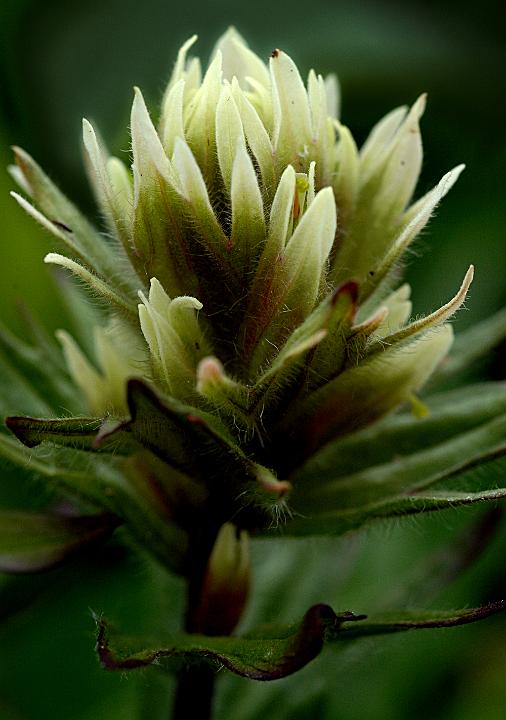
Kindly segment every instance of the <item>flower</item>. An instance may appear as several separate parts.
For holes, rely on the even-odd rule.
[[[191,577],[195,535],[220,538],[213,560],[220,582],[208,575],[206,583],[222,592],[225,558],[243,557],[244,531],[270,535],[280,526],[286,534],[339,533],[381,518],[503,497],[506,491],[485,486],[470,493],[443,484],[469,467],[504,452],[506,392],[493,386],[471,402],[468,395],[448,395],[428,407],[416,397],[433,375],[439,373],[452,345],[453,333],[448,321],[464,302],[474,274],[471,265],[453,299],[426,316],[411,320],[410,286],[397,287],[403,256],[462,172],[462,164],[447,173],[426,195],[412,201],[423,158],[419,122],[425,108],[425,97],[391,112],[375,126],[360,151],[347,127],[338,119],[339,91],[336,79],[310,72],[306,85],[291,57],[276,49],[266,65],[232,28],[219,41],[202,78],[200,60],[187,58],[196,36],[182,46],[163,99],[158,126],[153,123],[140,90],[136,88],[131,117],[132,168],[109,154],[88,121],[82,122],[87,169],[111,242],[92,226],[46,176],[29,154],[17,148],[13,174],[25,195],[12,194],[22,207],[54,235],[65,254],[51,253],[44,260],[72,272],[103,305],[101,325],[89,329],[97,357],[90,361],[69,333],[59,332],[68,369],[86,417],[57,418],[63,400],[55,388],[51,419],[9,417],[8,426],[30,449],[32,467],[59,482],[64,492],[123,521],[143,544],[172,569]],[[0,452],[12,462],[25,463],[27,454],[14,439],[0,435]],[[497,329],[482,342],[485,350],[500,333]],[[389,417],[408,403],[414,412]],[[47,365],[47,383],[54,377],[54,367]],[[237,560],[244,586],[247,573]]]

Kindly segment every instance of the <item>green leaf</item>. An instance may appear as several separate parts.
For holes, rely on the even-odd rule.
[[[166,566],[176,572],[182,572],[186,561],[188,539],[186,531],[172,521],[169,493],[164,490],[164,483],[173,484],[170,474],[171,468],[164,465],[162,472],[156,465],[156,459],[146,453],[138,453],[126,459],[112,455],[93,455],[82,450],[46,445],[28,449],[13,438],[0,434],[0,457],[9,463],[31,473],[37,480],[82,504],[87,508],[91,507],[114,514],[124,520],[131,534]],[[173,492],[178,492],[175,486]]]
[[[97,418],[76,417],[60,419],[40,419],[29,417],[10,416],[6,420],[6,425],[23,444],[29,448],[34,447],[44,442],[50,442],[56,445],[76,448],[82,450],[119,452],[131,449],[133,444],[131,436],[126,432],[119,429],[121,422],[108,421]]]
[[[159,649],[148,649],[125,653],[111,649],[107,635],[107,624],[101,620],[98,625],[97,651],[102,665],[108,670],[123,670],[139,668],[154,664],[161,664],[168,669],[176,669],[183,663],[204,661],[216,667],[224,666],[234,673],[250,679],[263,680],[273,680],[288,676],[303,667],[317,656],[322,649],[326,633],[333,627],[337,628],[345,621],[351,622],[362,618],[347,612],[337,615],[327,605],[314,605],[305,615],[302,621],[291,625],[265,626],[243,637],[214,637],[184,634],[172,638],[165,648]],[[126,643],[122,637],[121,648]]]
[[[290,489],[289,483],[277,480],[269,469],[250,460],[233,440],[228,431],[217,417],[167,397],[160,399],[142,380],[134,379],[128,382],[128,399],[131,419],[120,428],[129,430],[137,441],[167,463],[197,479],[213,494],[215,511],[221,513],[222,523],[239,513],[246,526],[271,525],[278,517],[280,508],[279,504]]]
[[[326,482],[313,483],[302,488],[295,481],[291,505],[296,514],[287,527],[287,531],[298,534],[344,532],[376,518],[427,511],[487,500],[497,500],[506,497],[506,488],[495,488],[495,482],[486,477],[482,481],[477,492],[460,492],[458,479],[454,488],[448,491],[443,488],[433,491],[430,486],[457,475],[478,464],[506,453],[506,416],[502,416],[475,429],[427,449],[404,457],[395,457],[389,462],[370,467],[350,475]]]
[[[379,520],[422,513],[452,509],[459,507],[486,502],[495,502],[506,499],[506,489],[491,489],[478,492],[465,492],[438,490],[430,490],[418,492],[411,495],[396,497],[360,508],[351,508],[310,515],[306,517],[297,517],[291,520],[284,529],[287,534],[298,536],[321,534],[342,534]]]
[[[124,424],[123,429],[127,429],[139,442],[160,457],[179,469],[186,471],[198,471],[203,458],[209,454],[219,452],[231,445],[232,440],[227,430],[216,417],[191,406],[186,405],[166,396],[162,399],[141,380],[133,379],[128,382],[128,402],[131,419]]]
[[[76,516],[67,516],[55,514],[37,514],[9,511],[0,512],[0,570],[4,572],[20,573],[44,570],[57,566],[75,553],[106,538],[120,523],[115,516],[109,514]]]
[[[319,604],[310,608],[300,622],[289,625],[264,626],[240,637],[215,637],[184,634],[172,637],[163,648],[155,649],[138,649],[142,642],[121,638],[118,643],[122,651],[111,648],[106,622],[101,619],[98,624],[97,651],[102,665],[109,670],[130,670],[155,664],[171,670],[193,662],[207,663],[218,669],[224,666],[233,673],[251,679],[269,681],[292,675],[317,657],[325,644],[337,645],[362,637],[395,633],[416,629],[452,627],[477,621],[504,610],[506,604],[502,601],[477,608],[459,611],[401,612],[368,620],[366,615],[356,615],[351,612],[336,613],[327,605]]]
[[[401,611],[370,618],[365,622],[354,625],[346,625],[342,628],[332,629],[329,634],[328,642],[350,641],[361,637],[390,634],[419,629],[431,629],[455,627],[473,623],[504,611],[506,607],[506,601],[500,600],[475,608],[452,611],[437,610],[431,611],[423,610]]]
[[[28,449],[19,443],[17,439],[0,434],[0,456],[10,464],[22,468],[51,487],[59,489],[99,508],[114,512],[116,496],[124,484],[118,471],[119,460],[105,456],[95,457],[86,452],[75,449],[45,445]]]
[[[362,430],[331,442],[311,457],[292,479],[298,486],[305,483],[314,485],[316,481],[320,484],[346,477],[372,466],[391,462],[441,443],[506,413],[506,382],[488,382],[432,396],[425,400],[430,411],[425,418],[416,418],[410,412],[395,415]]]

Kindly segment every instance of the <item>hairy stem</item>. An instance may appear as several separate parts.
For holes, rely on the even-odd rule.
[[[191,717],[197,720],[208,720],[212,714],[212,702],[214,689],[215,671],[208,663],[198,663],[182,669],[179,674],[175,697],[172,720],[186,720]],[[187,593],[187,605],[184,626],[185,632],[206,634],[207,629],[199,617],[199,608],[201,604],[203,587],[207,566],[219,528],[215,523],[208,523],[197,531],[193,540],[189,566]]]

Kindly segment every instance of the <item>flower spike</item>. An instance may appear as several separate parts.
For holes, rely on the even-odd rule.
[[[205,663],[222,664],[241,675],[267,681],[286,676],[314,659],[325,643],[405,629],[454,625],[476,620],[503,609],[503,602],[464,612],[399,617],[394,624],[316,604],[296,624],[267,627],[244,636],[225,637],[238,623],[249,591],[248,536],[340,534],[377,520],[506,498],[506,484],[499,473],[474,473],[474,466],[506,456],[506,387],[502,383],[445,391],[445,382],[458,383],[473,360],[505,337],[503,313],[461,337],[452,356],[453,331],[449,322],[465,301],[475,272],[471,264],[455,297],[429,314],[412,319],[411,288],[397,283],[405,254],[463,170],[463,164],[446,173],[434,189],[412,202],[423,154],[420,126],[427,96],[392,111],[375,126],[361,149],[339,117],[338,81],[311,70],[305,83],[293,59],[279,48],[266,59],[258,57],[232,27],[218,41],[207,67],[189,55],[197,36],[182,45],[163,98],[159,121],[153,121],[140,89],[135,88],[131,114],[132,167],[109,154],[96,129],[82,121],[86,168],[105,225],[103,233],[87,220],[26,152],[16,147],[12,175],[20,189],[13,199],[51,234],[56,247],[44,260],[76,277],[96,302],[90,306],[64,276],[63,292],[75,320],[71,328],[57,331],[58,344],[39,330],[22,342],[0,326],[0,409],[9,416],[0,439],[0,457],[59,493],[68,517],[50,508],[27,520],[26,513],[0,512],[0,563],[5,570],[48,569],[82,547],[104,540],[119,526],[167,568],[187,578],[189,590],[186,632],[173,637],[164,649],[119,654],[110,646],[104,623],[100,622],[97,650],[107,669],[130,669],[158,662],[184,666],[186,689],[195,673],[206,678]]]

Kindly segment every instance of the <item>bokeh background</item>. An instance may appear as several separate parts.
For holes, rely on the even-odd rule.
[[[430,94],[422,129],[426,156],[418,191],[424,193],[450,168],[463,161],[468,167],[415,247],[406,271],[414,289],[415,312],[429,311],[453,295],[471,261],[478,272],[466,307],[456,319],[457,330],[479,321],[506,303],[506,205],[504,197],[506,149],[504,89],[505,62],[504,25],[500,3],[483,2],[292,1],[286,4],[263,0],[248,3],[153,0],[0,0],[0,304],[2,321],[21,332],[20,308],[27,306],[51,330],[68,322],[55,282],[41,260],[53,244],[7,196],[12,183],[3,168],[10,162],[10,145],[19,144],[28,150],[71,197],[96,216],[82,167],[79,124],[83,115],[95,122],[115,155],[129,156],[128,121],[133,85],[140,85],[155,111],[180,44],[195,31],[200,35],[197,51],[204,59],[228,24],[234,24],[258,53],[267,56],[275,45],[291,53],[301,70],[338,71],[343,91],[343,118],[361,143],[374,122],[396,105],[413,102],[422,90]],[[34,577],[0,577],[0,718],[7,720],[155,720],[168,717],[170,683],[155,668],[139,674],[116,675],[100,670],[93,651],[93,612],[101,612],[132,632],[176,628],[180,618],[181,586],[140,554],[125,553],[119,543],[111,543],[99,557],[82,558],[70,567]],[[447,608],[469,606],[505,596],[506,519],[479,509],[378,527],[348,539],[299,543],[258,543],[254,549],[256,596],[244,624],[273,620],[297,619],[314,601],[366,613],[376,608],[434,605]],[[344,653],[328,652],[294,678],[267,684],[251,683],[223,674],[217,701],[217,718],[387,720],[503,720],[506,716],[506,621],[497,618],[475,626],[445,631],[429,631],[363,643]],[[0,502],[10,507],[38,506],[42,502],[37,485],[1,469]],[[504,378],[504,353],[498,350],[481,373]],[[473,553],[480,555],[471,567],[458,572]]]

